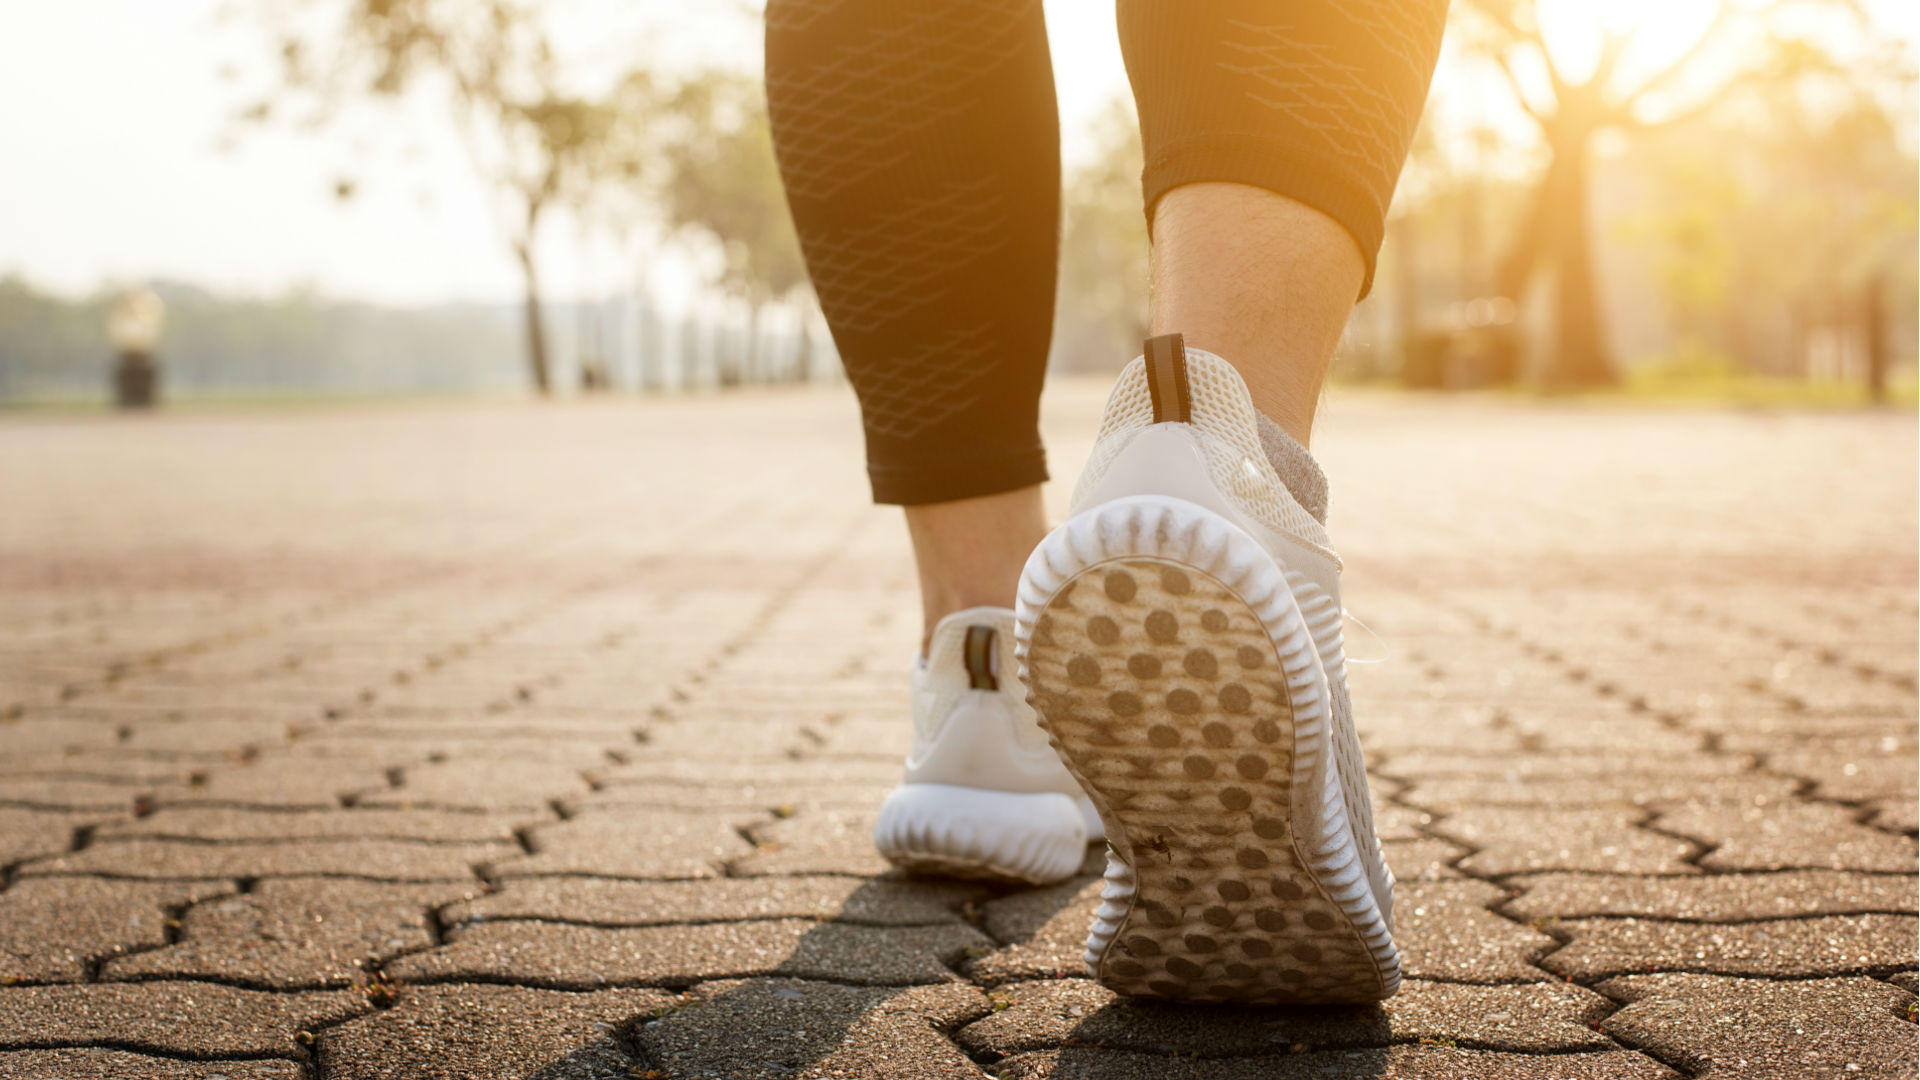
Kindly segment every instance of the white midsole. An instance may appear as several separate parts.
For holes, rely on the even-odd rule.
[[[1053,793],[1020,793],[944,784],[915,783],[898,786],[883,803],[875,823],[874,842],[884,857],[902,866],[933,872],[1051,884],[1072,876],[1084,861],[1088,840],[1100,838],[1099,817],[1087,797]]]

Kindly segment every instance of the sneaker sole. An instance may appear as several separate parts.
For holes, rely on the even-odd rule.
[[[875,822],[874,841],[880,853],[892,863],[912,872],[934,876],[1049,885],[1072,876],[1085,861],[1089,822],[1079,800],[1065,794],[1043,793],[1028,794],[943,784],[917,783],[898,786],[883,802]]]
[[[1087,943],[1088,968],[1101,983],[1120,993],[1194,1002],[1345,1003],[1383,1000],[1399,987],[1399,959],[1348,826],[1337,774],[1329,767],[1330,711],[1325,675],[1282,568],[1249,536],[1214,513],[1182,500],[1144,496],[1114,500],[1082,514],[1052,533],[1026,564],[1017,609],[1016,653],[1041,725],[1102,816],[1110,848],[1106,888]]]

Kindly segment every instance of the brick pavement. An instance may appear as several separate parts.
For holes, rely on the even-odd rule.
[[[1353,610],[1384,638],[1390,661],[1353,671],[1384,836],[1400,876],[1406,988],[1378,1009],[1227,1010],[1126,1003],[1079,976],[1093,877],[1026,892],[888,875],[865,837],[907,739],[902,673],[916,633],[910,564],[894,516],[865,507],[856,432],[845,396],[826,392],[673,402],[377,407],[120,418],[14,415],[0,429],[0,1077],[298,1078],[929,1077],[1902,1077],[1915,1075],[1916,430],[1913,416],[1807,416],[1334,398],[1321,426]],[[1063,383],[1048,402],[1058,472],[1070,477],[1091,436],[1101,389]]]

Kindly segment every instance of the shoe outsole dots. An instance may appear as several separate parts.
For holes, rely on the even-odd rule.
[[[1326,829],[1328,713],[1325,679],[1284,576],[1253,540],[1195,505],[1137,497],[1103,505],[1062,527],[1035,554],[1023,579],[1016,650],[1041,724],[1106,821],[1110,852],[1106,888],[1088,940],[1088,968],[1105,986],[1125,994],[1195,1002],[1282,1003],[1371,1002],[1392,995],[1400,980],[1397,954],[1341,815],[1338,829]]]

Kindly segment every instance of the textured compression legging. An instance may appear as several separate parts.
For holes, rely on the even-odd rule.
[[[1036,419],[1054,306],[1061,170],[1053,79],[1040,0],[769,0],[766,16],[766,75],[772,126],[782,175],[812,281],[862,407],[873,496],[884,504],[937,502],[1012,490],[1047,478]],[[1142,124],[1145,211],[1173,186],[1225,180],[1265,188],[1315,208],[1348,229],[1363,255],[1370,285],[1386,210],[1426,94],[1441,37],[1447,0],[1118,0],[1119,33]]]

